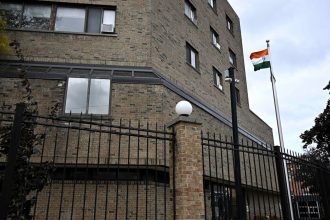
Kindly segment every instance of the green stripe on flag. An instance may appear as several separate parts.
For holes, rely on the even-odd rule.
[[[266,68],[270,68],[271,64],[270,65],[270,61],[267,61],[257,64],[254,65],[254,71],[258,71],[258,70]]]

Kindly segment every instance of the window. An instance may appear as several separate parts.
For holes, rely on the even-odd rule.
[[[320,217],[319,206],[317,201],[301,201],[297,202],[299,217],[303,219],[319,219]]]
[[[110,85],[110,79],[99,79],[77,78],[69,78],[68,81],[66,99],[65,109],[65,113],[72,113],[95,114],[109,114]]]
[[[216,9],[216,0],[208,0],[208,4],[214,9]]]
[[[240,90],[237,88],[235,88],[236,92],[236,101],[238,105],[241,105],[241,103]]]
[[[227,28],[233,35],[233,23],[231,19],[226,15],[226,22]]]
[[[85,9],[74,8],[68,7],[58,7],[57,10],[55,25],[55,31],[59,31],[80,32],[84,32],[85,22],[86,13]]]
[[[199,62],[198,53],[190,44],[186,43],[186,57],[187,63],[189,63],[193,68],[198,69],[199,67]]]
[[[220,50],[221,47],[219,43],[219,36],[217,32],[211,27],[210,30],[211,30],[212,44],[217,48]]]
[[[217,88],[221,90],[223,90],[223,77],[221,73],[216,69],[213,67],[214,83]]]
[[[9,28],[18,28],[20,27],[20,23],[19,23],[21,15],[23,11],[23,9],[22,4],[14,3],[1,3],[0,6],[0,10],[3,15],[6,19],[7,25]]]
[[[185,3],[185,14],[190,20],[194,22],[196,19],[196,9],[190,2],[186,0]]]
[[[25,29],[45,30],[49,30],[50,19],[51,13],[51,6],[39,5],[26,5],[24,8],[23,16],[22,20],[21,27]]]
[[[230,64],[232,64],[234,66],[238,65],[237,64],[236,55],[230,48],[229,51],[229,60]]]
[[[0,4],[0,13],[3,13],[6,19],[9,28],[19,28],[31,30],[44,30],[57,31],[72,32],[85,33],[83,32],[92,33],[113,33],[115,29],[115,9],[106,9],[99,7],[86,6],[82,7],[74,6],[67,6],[51,4],[37,4],[9,3],[5,2],[5,3]]]

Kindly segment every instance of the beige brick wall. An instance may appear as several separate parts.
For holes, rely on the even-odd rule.
[[[82,219],[84,214],[84,219],[94,219],[94,214],[96,219],[116,219],[116,211],[118,220],[131,219],[144,219],[153,219],[162,220],[173,219],[173,205],[169,188],[160,183],[155,184],[155,182],[149,181],[147,187],[145,182],[141,182],[131,181],[127,182],[123,181],[118,182],[114,181],[101,182],[89,181],[81,181],[77,182],[69,181],[65,181],[62,185],[62,181],[55,181],[50,185],[46,186],[42,191],[38,193],[35,219],[40,220],[45,220],[48,212],[48,219],[59,219],[59,214],[61,219],[72,219]],[[166,201],[164,194],[166,188]],[[118,198],[117,195],[117,186],[118,188]],[[127,203],[127,213],[126,210],[126,201]],[[126,198],[128,192],[128,200]],[[50,207],[47,209],[48,203]],[[156,193],[157,195],[157,203],[156,200]],[[61,204],[62,197],[62,206]],[[96,207],[95,205],[96,198]],[[137,209],[138,211],[136,216]]]

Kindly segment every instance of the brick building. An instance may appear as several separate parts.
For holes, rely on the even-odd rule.
[[[1,53],[0,72],[0,102],[8,105],[20,102],[19,83],[19,69],[23,66],[31,83],[32,93],[39,104],[40,115],[46,115],[57,102],[60,106],[59,117],[66,118],[71,111],[71,116],[90,118],[94,121],[118,121],[122,118],[124,124],[141,122],[161,125],[169,123],[175,116],[174,107],[178,101],[185,99],[192,103],[194,108],[192,116],[201,122],[202,130],[231,136],[231,121],[229,85],[224,81],[224,71],[233,65],[236,69],[238,102],[238,113],[239,129],[241,138],[263,145],[273,145],[272,129],[249,109],[248,95],[244,65],[240,25],[238,16],[226,0],[134,0],[129,1],[117,0],[65,0],[53,1],[44,0],[40,1],[1,1],[0,10],[6,19],[9,39],[20,42],[25,63],[18,62],[14,52]],[[75,160],[74,148],[65,152]],[[73,215],[69,211],[65,213],[62,209],[62,218],[66,219],[65,215]],[[57,187],[54,182],[53,190],[60,190],[61,183]],[[69,181],[64,188],[72,188]],[[119,153],[113,152],[114,159]],[[43,207],[38,215],[42,216]],[[87,187],[94,187],[92,182]],[[158,193],[166,194],[166,190]],[[81,189],[78,184],[75,189]]]

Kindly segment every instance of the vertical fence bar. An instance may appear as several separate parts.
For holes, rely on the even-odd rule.
[[[79,157],[80,141],[81,124],[82,118],[82,112],[79,117],[79,127],[77,137],[77,142],[76,149],[77,147],[76,153],[76,157],[74,169],[74,172],[76,175],[77,171],[78,161]],[[72,198],[71,209],[71,215],[70,219],[73,219],[74,206],[75,200],[75,193],[77,180],[75,179],[73,182]]]
[[[101,154],[100,154],[101,149],[101,145],[102,127],[102,116],[101,114],[100,122],[101,122],[99,126],[99,135],[98,140],[97,161],[96,175],[95,182],[95,189],[94,206],[94,220],[96,220],[97,209],[98,193],[99,175],[100,158]]]
[[[128,144],[127,161],[127,170],[129,176],[130,174],[130,155],[131,139],[131,120],[129,120],[128,137]],[[129,180],[127,180],[126,183],[126,198],[125,209],[126,215],[125,213],[126,220],[128,219],[128,209],[129,193]]]
[[[167,200],[166,192],[167,194],[166,187],[167,189],[166,184],[166,165],[167,159],[166,155],[167,153],[166,144],[167,144],[166,140],[166,136],[165,132],[166,132],[165,126],[163,126],[163,132],[164,142],[163,140],[164,148],[164,157],[163,155],[164,159],[164,169],[163,173],[164,177],[164,183],[163,187],[164,193],[164,219],[166,220],[167,214],[166,216]]]
[[[24,103],[18,103],[16,106],[15,114],[14,118],[14,122],[12,126],[11,134],[10,147],[8,151],[7,162],[6,168],[1,191],[0,210],[0,219],[6,219],[9,211],[9,208],[13,192],[12,188],[14,184],[16,170],[17,156],[17,151],[21,141],[21,129],[22,131],[24,117],[23,116],[26,108]]]
[[[288,196],[291,196],[287,194],[288,190],[287,189],[287,185],[285,179],[284,163],[285,163],[284,159],[282,157],[282,153],[279,146],[274,146],[277,173],[279,185],[281,204],[282,209],[283,219],[291,219],[290,209]]]
[[[140,169],[139,165],[140,157],[140,121],[138,121],[138,126],[137,143],[137,163],[138,175],[138,179],[136,183],[136,213],[135,212],[136,216],[136,220],[138,219],[138,215],[139,211],[138,213],[139,205],[139,189],[140,173]]]
[[[108,134],[109,142],[108,147],[108,151],[107,166],[106,170],[107,175],[111,175],[109,174],[110,172],[111,160],[111,156],[112,134],[112,121],[110,120],[109,130]],[[105,212],[104,219],[107,220],[108,206],[109,186],[110,178],[106,178],[106,190],[105,208]]]

